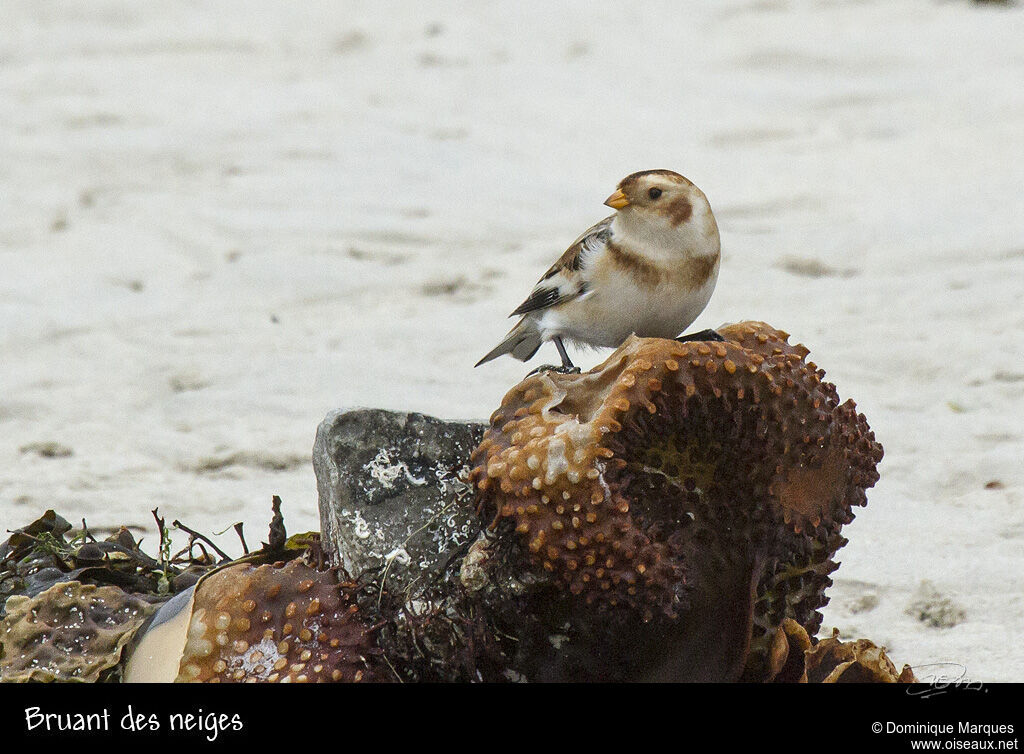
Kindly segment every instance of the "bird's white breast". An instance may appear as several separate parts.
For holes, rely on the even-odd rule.
[[[705,308],[714,290],[718,274],[717,261],[704,283],[693,289],[679,285],[679,278],[669,277],[665,282],[651,287],[630,274],[617,271],[597,272],[588,292],[568,305],[547,310],[539,323],[547,337],[560,336],[597,346],[617,347],[631,334],[647,337],[672,338],[682,333]]]

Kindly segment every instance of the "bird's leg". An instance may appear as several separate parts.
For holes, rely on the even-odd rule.
[[[562,361],[562,369],[567,371],[566,373],[580,372],[579,368],[574,366],[568,356],[563,344],[560,336],[553,337],[553,339]]]
[[[555,344],[562,361],[562,366],[546,365],[542,365],[531,371],[527,376],[548,371],[552,371],[562,374],[572,374],[581,372],[580,368],[572,364],[562,342],[561,337],[557,336],[552,339]]]
[[[682,335],[674,339],[679,342],[712,341],[717,342],[721,342],[725,340],[722,336],[712,329],[707,329],[687,335]]]

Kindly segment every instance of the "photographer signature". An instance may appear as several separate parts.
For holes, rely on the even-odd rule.
[[[917,666],[913,669],[920,683],[909,687],[907,693],[911,696],[917,696],[923,699],[938,696],[951,690],[980,691],[988,692],[980,681],[972,681],[966,677],[967,668],[963,665],[953,662],[940,662]],[[932,670],[928,673],[920,673],[926,670]]]

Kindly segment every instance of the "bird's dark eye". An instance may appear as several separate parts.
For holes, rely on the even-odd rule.
[[[655,200],[659,198],[663,193],[660,188],[651,188],[648,192],[650,199]]]

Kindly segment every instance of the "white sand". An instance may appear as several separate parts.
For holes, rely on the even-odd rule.
[[[362,405],[418,410],[449,418],[485,419],[528,368],[507,358],[475,370],[471,366],[509,327],[505,316],[577,233],[608,211],[599,204],[623,175],[662,166],[683,172],[706,191],[719,218],[725,255],[718,291],[695,329],[748,318],[767,320],[807,345],[844,396],[856,398],[886,450],[881,481],[850,527],[825,624],[887,645],[896,663],[960,662],[975,681],[1024,680],[1024,433],[1021,428],[1024,381],[1024,11],[950,0],[601,3],[465,4],[351,2],[237,3],[4,0],[0,14],[0,526],[21,526],[49,506],[98,528],[128,522],[146,527],[152,548],[151,507],[204,531],[244,520],[251,544],[265,535],[271,494],[281,494],[290,532],[318,528],[314,476],[308,459],[316,424],[333,407]],[[934,628],[906,613],[925,581],[964,616],[954,627]],[[56,440],[73,453],[52,459],[21,447]],[[231,531],[220,539],[232,553],[241,551]],[[588,367],[604,356],[588,352],[578,360]]]

